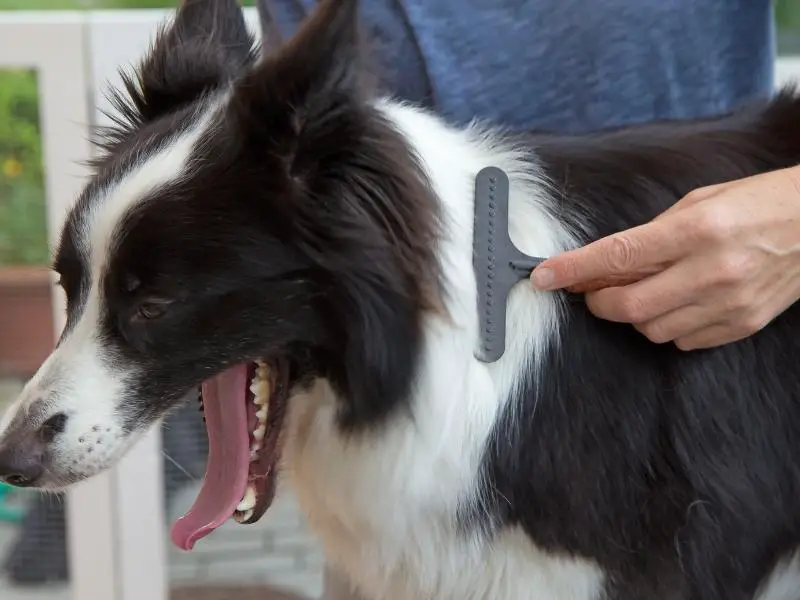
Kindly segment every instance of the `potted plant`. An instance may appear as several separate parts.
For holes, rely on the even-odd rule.
[[[0,377],[27,377],[34,373],[53,347],[53,319],[51,297],[51,278],[47,264],[49,259],[48,253],[41,143],[38,113],[36,73],[28,70],[0,70]]]

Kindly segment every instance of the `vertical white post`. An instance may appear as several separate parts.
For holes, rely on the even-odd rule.
[[[48,228],[51,246],[55,241],[66,211],[84,184],[87,171],[81,164],[90,157],[87,129],[90,115],[88,94],[89,82],[86,66],[84,17],[78,13],[5,13],[0,21],[0,65],[8,67],[33,68],[38,72],[39,92],[39,111],[42,136]],[[117,587],[115,563],[116,542],[113,525],[115,508],[111,474],[105,474],[71,490],[67,502],[67,523],[69,562],[73,596],[74,600],[115,600]],[[63,299],[53,288],[57,334],[63,326]]]
[[[168,590],[163,469],[160,430],[155,427],[141,439],[111,474],[110,493],[115,506],[116,568],[119,583],[113,600],[167,600]],[[116,87],[121,83],[118,74],[120,68],[135,65],[144,54],[159,23],[167,13],[163,11],[100,11],[87,13],[88,34],[85,42],[90,60],[91,88],[93,98],[92,123],[104,125],[110,124],[103,112],[111,109],[106,96],[109,85]]]

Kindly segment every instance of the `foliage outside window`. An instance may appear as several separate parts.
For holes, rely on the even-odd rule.
[[[40,264],[47,261],[48,255],[43,186],[42,147],[38,118],[37,81],[35,72],[24,70],[0,71],[0,264]]]

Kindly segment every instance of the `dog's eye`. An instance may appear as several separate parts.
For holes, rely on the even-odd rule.
[[[138,306],[135,318],[141,320],[152,320],[163,316],[166,312],[171,302],[163,300],[159,300],[157,301],[147,301],[142,303]]]

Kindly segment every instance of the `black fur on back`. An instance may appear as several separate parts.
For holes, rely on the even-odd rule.
[[[520,524],[536,542],[549,549],[594,558],[611,573],[610,600],[751,600],[758,585],[779,558],[800,545],[800,379],[795,363],[800,349],[800,308],[794,306],[753,337],[717,349],[684,353],[669,345],[654,345],[631,327],[593,318],[583,303],[567,301],[566,320],[558,345],[551,349],[537,381],[531,373],[512,410],[498,424],[485,466],[494,491],[492,507],[503,524]],[[564,220],[592,233],[585,242],[646,222],[698,187],[729,181],[800,163],[800,94],[788,87],[770,102],[755,103],[731,115],[699,122],[663,123],[579,136],[534,135],[529,142],[554,187]]]

